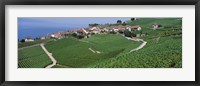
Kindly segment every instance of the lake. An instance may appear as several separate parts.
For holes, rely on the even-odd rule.
[[[29,37],[34,38],[44,36],[46,36],[51,33],[55,32],[68,30],[76,28],[83,28],[88,27],[89,24],[93,24],[96,23],[101,24],[112,23],[116,23],[117,20],[121,20],[122,22],[132,19],[128,17],[19,17],[18,20],[18,39],[20,40],[25,38],[29,36]]]

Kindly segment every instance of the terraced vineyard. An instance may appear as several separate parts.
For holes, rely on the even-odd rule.
[[[138,47],[141,43],[130,40],[128,40],[124,37],[120,35],[116,34],[96,34],[98,35],[91,36],[91,37],[87,39],[82,39],[87,42],[88,42],[92,45],[94,45],[91,47],[97,50],[101,50],[101,52],[108,52],[119,49],[124,49],[123,53],[124,52],[128,52],[132,49]]]
[[[102,61],[112,58],[121,54],[129,51],[133,48],[137,47],[140,43],[132,41],[130,41],[119,35],[105,34],[103,35],[94,35],[93,37],[86,39],[80,40],[73,38],[68,38],[59,40],[54,42],[48,43],[44,46],[48,49],[49,52],[53,53],[53,55],[58,62],[58,64],[59,64],[71,67],[88,67],[89,65],[93,65]],[[90,48],[96,51],[99,51],[99,53],[94,53],[88,48]]]
[[[48,42],[44,45],[48,51],[48,52],[52,53],[53,57],[57,60],[57,64],[52,67],[55,68],[181,68],[182,66],[182,22],[180,18],[164,18],[166,19],[158,18],[140,18],[139,20],[131,21],[126,21],[126,24],[131,26],[136,25],[140,25],[142,28],[141,34],[142,33],[146,35],[139,37],[135,39],[141,39],[145,41],[146,45],[139,50],[131,52],[130,51],[140,46],[143,43],[140,41],[135,41],[126,39],[123,35],[118,33],[116,34],[105,33],[103,34],[97,34],[93,35],[88,38],[78,39],[68,35],[68,38],[64,38],[53,41]],[[18,61],[18,68],[42,68],[52,63],[51,61],[39,45],[34,47],[26,48],[18,50],[19,56]],[[154,31],[151,26],[154,22],[162,25],[163,26],[158,28]]]
[[[182,32],[181,21],[172,18],[172,19],[147,19],[141,19],[137,21],[129,22],[130,25],[135,25],[140,24],[138,25],[143,26],[143,31],[148,33],[148,35],[144,37],[139,37],[147,41],[147,45],[142,49],[138,51],[127,54],[121,55],[114,58],[112,58],[103,62],[97,63],[96,65],[92,65],[91,67],[98,68],[181,68],[182,66]],[[153,22],[158,22],[162,24],[163,26],[160,28],[156,30],[149,29],[152,27],[150,27]]]
[[[43,68],[52,63],[51,61],[46,54],[42,49],[40,46],[35,46],[33,47],[27,48],[19,50],[18,53],[18,68]]]
[[[101,68],[165,68],[178,67],[178,68],[182,67],[182,48],[181,44],[182,42],[180,38],[177,39],[176,37],[164,37],[159,40],[160,41],[155,41],[154,39],[148,40],[148,44],[142,49],[136,52],[132,52],[132,53],[119,56],[100,63],[98,63],[95,65],[90,67]]]

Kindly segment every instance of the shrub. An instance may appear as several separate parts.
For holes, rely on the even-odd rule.
[[[74,37],[77,37],[77,34],[75,33],[70,34]]]
[[[77,38],[80,39],[84,38],[86,36],[80,35],[78,35]]]
[[[117,31],[121,34],[123,34],[125,32],[121,30]]]
[[[116,34],[116,32],[115,31],[111,31],[110,34]]]
[[[126,30],[125,29],[124,34],[126,37],[136,37],[136,34],[130,31]]]

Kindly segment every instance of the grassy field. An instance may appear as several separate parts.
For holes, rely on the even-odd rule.
[[[35,46],[33,47],[27,48],[19,50],[18,53],[18,68],[43,68],[52,63],[48,56],[46,54],[42,49],[40,46]]]
[[[53,55],[58,62],[58,64],[60,64],[71,67],[88,67],[89,65],[93,65],[100,62],[108,59],[113,58],[121,54],[129,51],[133,48],[137,47],[140,43],[132,41],[130,41],[119,35],[105,34],[103,35],[95,35],[90,38],[86,39],[82,39],[80,40],[73,38],[67,38],[63,39],[53,42],[48,43],[44,46],[48,49],[49,52],[53,53]],[[94,51],[98,51],[101,53],[93,53],[93,52],[89,50],[89,48],[93,49]]]

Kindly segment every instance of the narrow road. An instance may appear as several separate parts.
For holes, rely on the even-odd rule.
[[[25,46],[27,47],[18,48],[18,50],[20,50],[32,47],[41,45],[39,44],[33,44],[35,45]]]
[[[143,40],[138,40],[144,42],[139,46],[136,48],[132,49],[129,53],[136,51],[143,48],[147,43],[147,42]]]
[[[31,45],[19,48],[17,49],[20,50],[32,47],[37,46],[38,46],[42,43],[40,43],[32,45]],[[53,40],[49,40],[45,42],[42,42],[45,44],[47,42],[51,41]]]
[[[129,40],[138,41],[139,43],[139,41],[143,42],[141,45],[136,48],[135,48],[131,50],[130,50],[129,54],[130,53],[141,49],[148,43],[142,39],[140,39],[135,37],[133,38],[123,36],[125,37],[125,38]]]
[[[100,51],[96,51],[91,48],[88,48],[91,52],[100,54],[101,52]]]
[[[55,59],[52,55],[52,53],[49,53],[47,49],[44,47],[44,43],[41,43],[40,45],[41,47],[45,52],[46,53],[53,63],[47,66],[46,68],[50,68],[54,66],[55,64],[56,66],[57,61]]]
[[[65,67],[66,68],[71,68],[69,66],[61,65],[62,64],[57,64],[57,66]]]
[[[91,52],[96,53],[93,49],[89,48],[88,48]]]

